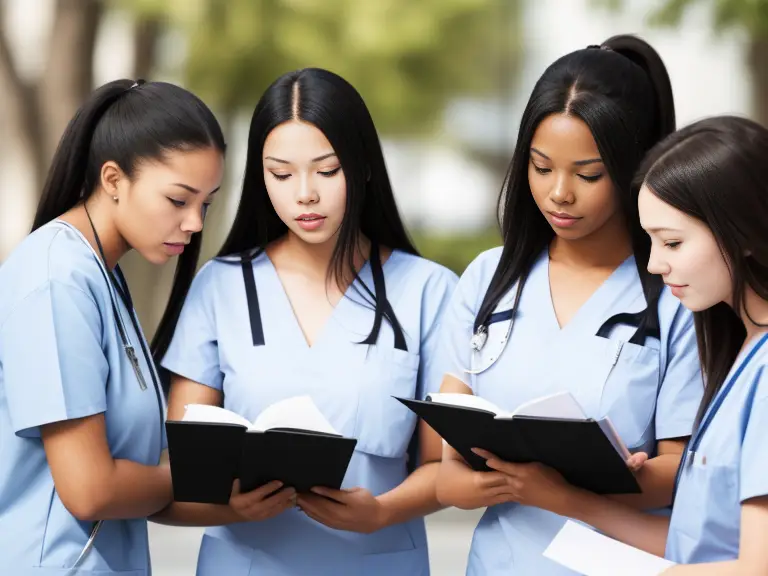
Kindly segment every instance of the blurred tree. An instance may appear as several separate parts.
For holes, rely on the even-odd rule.
[[[436,128],[446,102],[458,95],[481,95],[511,90],[520,52],[516,43],[520,0],[299,0],[124,0],[124,5],[154,18],[163,18],[186,38],[188,52],[184,67],[185,84],[224,114],[239,110],[251,111],[264,89],[281,74],[300,67],[315,66],[327,68],[345,77],[362,93],[382,134],[421,134]]]
[[[657,8],[651,12],[649,19],[651,23],[660,26],[676,26],[681,22],[688,8],[696,3],[706,2],[711,6],[716,33],[736,29],[746,33],[747,43],[746,59],[752,75],[752,106],[754,119],[768,127],[768,0],[657,0]],[[597,0],[601,3],[613,9],[622,7],[625,0]]]
[[[250,113],[261,93],[280,74],[300,67],[321,66],[343,75],[361,92],[382,135],[419,136],[438,130],[446,103],[458,96],[508,94],[513,88],[521,50],[518,44],[521,0],[249,0],[50,0],[53,9],[46,63],[38,77],[25,79],[15,64],[3,16],[8,5],[0,2],[0,103],[0,122],[6,138],[18,146],[32,168],[33,191],[39,193],[52,153],[69,118],[93,87],[93,61],[100,25],[110,10],[118,10],[134,23],[134,78],[176,77],[215,108],[229,134],[236,118]],[[124,263],[133,285],[137,310],[151,333],[165,302],[156,285],[167,286],[172,268],[156,269],[130,254]],[[224,196],[210,215],[204,257],[214,251],[229,224]]]

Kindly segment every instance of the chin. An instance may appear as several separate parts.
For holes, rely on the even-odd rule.
[[[172,257],[161,250],[151,251],[145,251],[137,250],[144,260],[154,265],[162,265],[168,262]]]

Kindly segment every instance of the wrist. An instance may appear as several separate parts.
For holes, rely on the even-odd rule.
[[[396,523],[396,513],[391,504],[386,498],[384,494],[374,498],[378,504],[373,523],[375,527],[373,531],[377,531]]]

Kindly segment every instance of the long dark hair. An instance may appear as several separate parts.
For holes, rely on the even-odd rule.
[[[33,223],[33,231],[71,209],[94,193],[97,187],[101,168],[106,161],[115,161],[128,177],[132,177],[140,160],[162,160],[166,152],[173,150],[191,151],[211,147],[225,153],[226,145],[219,123],[208,107],[193,94],[178,86],[162,82],[145,82],[122,79],[110,82],[95,90],[77,111],[65,130],[52,161]],[[162,358],[170,342],[173,330],[196,269],[202,240],[202,233],[195,233],[178,261],[169,300],[151,346],[154,359]]]
[[[635,186],[645,183],[650,191],[667,204],[705,223],[713,234],[731,273],[733,298],[732,305],[722,302],[706,310],[694,313],[699,352],[705,381],[705,392],[699,411],[697,422],[725,380],[745,340],[746,330],[740,315],[747,286],[763,299],[768,300],[768,238],[765,233],[768,216],[768,196],[765,192],[768,181],[768,130],[751,120],[732,116],[722,116],[702,120],[686,127],[667,138],[651,151],[638,172]]]
[[[299,120],[314,125],[326,136],[338,158],[345,176],[347,189],[345,213],[329,268],[329,277],[341,285],[353,274],[353,284],[356,290],[359,278],[355,272],[354,258],[360,232],[370,240],[372,249],[383,246],[413,254],[418,254],[403,225],[394,197],[378,135],[370,114],[362,98],[352,85],[338,75],[323,69],[308,68],[284,74],[268,87],[255,108],[250,127],[247,156],[240,204],[231,230],[218,256],[249,253],[254,254],[266,248],[269,243],[287,233],[287,227],[280,219],[270,201],[264,179],[262,154],[266,139],[273,129],[285,122]],[[394,326],[397,322],[377,284],[375,293],[362,286],[375,309],[374,328],[367,341],[375,342],[382,316]],[[373,265],[374,284],[383,282]]]
[[[634,36],[622,35],[610,38],[600,46],[593,46],[570,53],[554,62],[537,82],[522,116],[516,147],[499,197],[499,214],[503,240],[502,256],[476,317],[474,329],[485,326],[498,303],[517,281],[521,280],[519,290],[535,260],[554,237],[554,233],[534,202],[528,180],[528,168],[531,142],[537,126],[551,114],[565,113],[581,119],[589,127],[616,191],[629,228],[633,248],[649,311],[644,322],[657,322],[656,304],[663,285],[661,280],[648,274],[646,266],[650,252],[650,241],[640,226],[637,208],[637,191],[631,191],[632,178],[645,153],[657,142],[675,129],[675,114],[671,85],[665,66],[656,51],[644,41]]]

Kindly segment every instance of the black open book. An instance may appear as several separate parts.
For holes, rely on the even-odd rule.
[[[505,413],[487,400],[468,394],[430,394],[425,401],[397,398],[427,423],[477,471],[489,471],[484,459],[472,452],[472,448],[484,449],[506,461],[516,463],[539,462],[557,470],[572,484],[599,494],[640,493],[641,489],[625,460],[631,456],[608,419],[596,420],[587,418],[573,396],[566,392],[537,399],[525,404],[512,413]]]
[[[278,402],[265,409],[253,423],[230,411],[219,407],[193,404],[187,406],[183,420],[166,422],[170,463],[175,501],[220,504],[228,504],[234,480],[239,477],[242,492],[250,491],[273,480],[283,481],[285,487],[293,487],[299,492],[305,492],[315,486],[340,489],[357,441],[338,434],[322,415],[308,396],[300,396]]]

